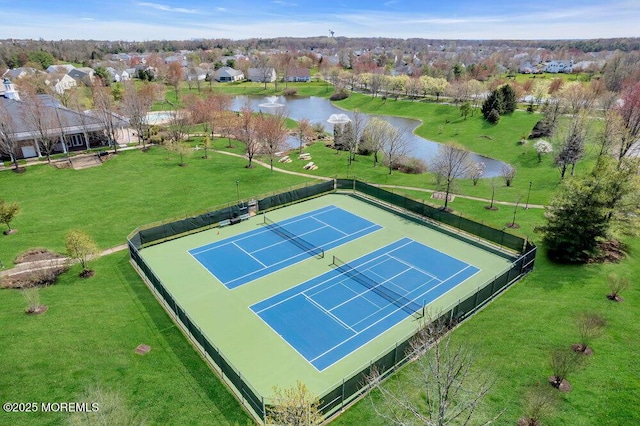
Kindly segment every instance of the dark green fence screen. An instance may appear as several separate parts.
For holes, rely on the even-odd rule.
[[[336,189],[353,191],[374,199],[381,206],[390,205],[415,215],[428,223],[432,221],[438,224],[447,225],[443,229],[451,228],[510,249],[516,252],[511,268],[476,290],[442,316],[452,324],[463,320],[484,306],[503,291],[533,269],[537,248],[534,244],[522,238],[402,196],[366,183],[355,180],[340,179],[293,189],[280,193],[256,198],[259,211],[269,210],[334,191]],[[176,301],[140,255],[139,250],[143,247],[214,226],[226,220],[231,220],[246,213],[244,205],[238,206],[234,205],[186,218],[151,226],[134,231],[127,239],[132,262],[145,281],[151,285],[170,313],[192,340],[217,368],[218,374],[231,385],[238,397],[261,421],[265,419],[268,403],[243,377],[208,338],[201,331],[185,311]],[[321,412],[327,416],[343,409],[357,397],[367,390],[366,379],[374,366],[383,378],[411,359],[410,348],[412,335],[372,360],[366,367],[344,379],[321,396]]]

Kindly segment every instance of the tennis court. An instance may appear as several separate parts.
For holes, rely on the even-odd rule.
[[[419,316],[422,308],[480,271],[478,268],[409,238],[403,238],[346,264],[334,257],[334,269],[321,275],[251,306],[251,310],[255,313],[291,346],[318,370],[322,371],[412,315]]]
[[[260,228],[190,250],[190,254],[228,289],[232,289],[314,256],[324,258],[324,251],[333,248],[371,233],[383,227],[333,205],[322,208],[275,223],[268,221]]]

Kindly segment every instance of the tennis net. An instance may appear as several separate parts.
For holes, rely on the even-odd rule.
[[[364,286],[370,289],[377,294],[412,315],[416,314],[421,317],[422,307],[420,304],[401,295],[385,286],[381,282],[377,282],[351,266],[334,255],[332,264],[341,272]]]
[[[264,222],[270,230],[279,235],[286,240],[287,240],[294,244],[308,253],[318,258],[324,258],[324,251],[321,247],[316,246],[287,230],[282,226],[268,219],[265,214],[264,218]]]

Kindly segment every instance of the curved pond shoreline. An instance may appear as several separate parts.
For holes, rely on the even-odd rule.
[[[337,107],[327,99],[313,96],[309,97],[289,97],[281,96],[268,98],[263,96],[256,96],[238,95],[233,97],[231,109],[239,110],[247,104],[255,111],[269,112],[269,107],[263,107],[271,101],[284,105],[286,116],[297,121],[305,118],[314,123],[322,124],[326,131],[333,132],[332,125],[326,121],[331,114],[347,113],[351,111]],[[441,144],[421,137],[415,134],[415,129],[423,123],[421,120],[417,119],[375,114],[361,113],[369,118],[377,117],[386,121],[399,128],[407,129],[407,135],[412,141],[412,150],[410,155],[424,161],[428,164],[433,157],[437,154],[438,148]],[[471,161],[482,162],[486,165],[483,177],[489,177],[500,176],[505,163],[476,153],[471,153]]]

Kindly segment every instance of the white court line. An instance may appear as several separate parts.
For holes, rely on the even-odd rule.
[[[314,216],[312,216],[313,219],[320,223],[324,225],[323,227],[326,227],[331,228],[337,231],[346,236],[351,235],[353,234],[348,234],[345,232],[321,220]]]
[[[245,250],[234,242],[233,245],[234,245],[240,250],[245,253],[250,257],[263,266],[263,270],[264,269],[268,267],[258,259],[251,254],[253,253],[250,253]]]
[[[414,269],[436,280],[441,281],[438,277],[432,274],[431,273],[413,265],[401,259],[391,255],[389,255],[389,257],[401,263],[410,267],[410,269]]]
[[[332,319],[344,327],[350,330],[355,333],[357,332],[354,330],[347,324],[334,315],[329,311],[321,305],[311,298],[306,295],[307,294],[302,293],[306,300],[307,300],[314,305],[320,310],[330,317]]]

